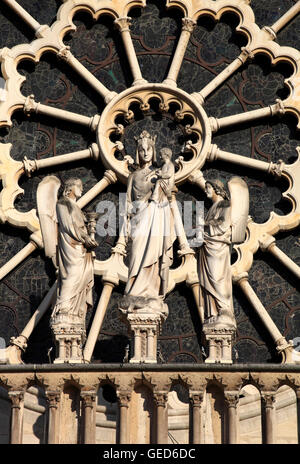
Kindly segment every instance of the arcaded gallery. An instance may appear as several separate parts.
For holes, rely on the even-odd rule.
[[[300,0],[1,0],[0,7],[0,444],[295,444],[300,442],[300,66]]]

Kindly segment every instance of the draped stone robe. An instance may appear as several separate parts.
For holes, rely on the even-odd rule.
[[[222,200],[213,204],[209,210],[205,219],[204,243],[200,250],[198,273],[199,271],[201,290],[206,317],[217,316],[223,310],[228,310],[233,312],[232,293],[232,288],[231,265],[230,261],[231,253],[230,247],[231,243],[231,211],[230,202],[226,200]]]
[[[133,212],[130,223],[130,233],[132,240],[132,245],[130,257],[128,281],[125,290],[125,295],[149,298],[147,297],[155,298],[164,297],[166,293],[168,284],[169,268],[173,260],[173,243],[175,239],[175,231],[169,202],[165,194],[161,191],[159,197],[159,201],[150,201],[153,187],[151,180],[147,180],[147,175],[151,174],[151,167],[144,170],[138,170],[130,175],[128,182],[127,196],[129,205],[133,202]]]
[[[84,245],[84,238],[87,234],[87,231],[84,220],[84,215],[74,200],[64,197],[56,203],[58,204],[56,208],[58,224],[58,260],[59,270],[57,296],[56,302],[52,316],[60,314],[67,314],[84,318],[86,313],[87,308],[93,304],[92,297],[92,289],[94,280],[92,254],[88,252]]]

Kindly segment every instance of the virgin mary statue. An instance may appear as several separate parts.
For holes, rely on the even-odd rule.
[[[155,141],[157,137],[151,137],[147,131],[143,131],[137,139],[137,146],[136,159],[137,169],[129,175],[127,190],[127,212],[129,220],[129,233],[132,243],[130,258],[128,279],[124,295],[142,303],[149,299],[163,300],[167,291],[169,270],[173,260],[173,243],[175,239],[175,233],[169,200],[165,192],[160,192],[158,201],[151,198],[158,178],[153,165],[156,161]]]

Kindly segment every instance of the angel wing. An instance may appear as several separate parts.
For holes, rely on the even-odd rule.
[[[61,183],[57,177],[53,176],[47,176],[39,183],[37,190],[37,210],[39,218],[44,246],[46,256],[52,258],[55,263],[57,244],[57,224],[56,207],[58,191]]]
[[[235,244],[241,243],[245,240],[245,236],[248,217],[249,211],[249,194],[248,187],[246,183],[242,178],[238,177],[232,177],[228,182],[228,188],[230,193],[231,201],[231,208],[232,230],[232,243]]]

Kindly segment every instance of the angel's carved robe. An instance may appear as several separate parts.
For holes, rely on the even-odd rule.
[[[202,292],[204,307],[206,310],[206,317],[217,316],[222,310],[233,311],[232,296],[232,288],[231,265],[230,260],[231,254],[230,250],[231,238],[231,209],[229,200],[222,200],[213,204],[209,210],[205,219],[204,239],[204,243],[200,250],[199,269],[200,283]]]
[[[94,281],[92,253],[88,252],[84,245],[85,241],[84,239],[87,235],[87,231],[84,220],[84,215],[74,200],[64,196],[57,204],[56,209],[58,225],[58,260],[59,272],[58,281],[57,298],[52,317],[61,314],[67,314],[84,318],[88,307],[92,305],[92,289]]]

